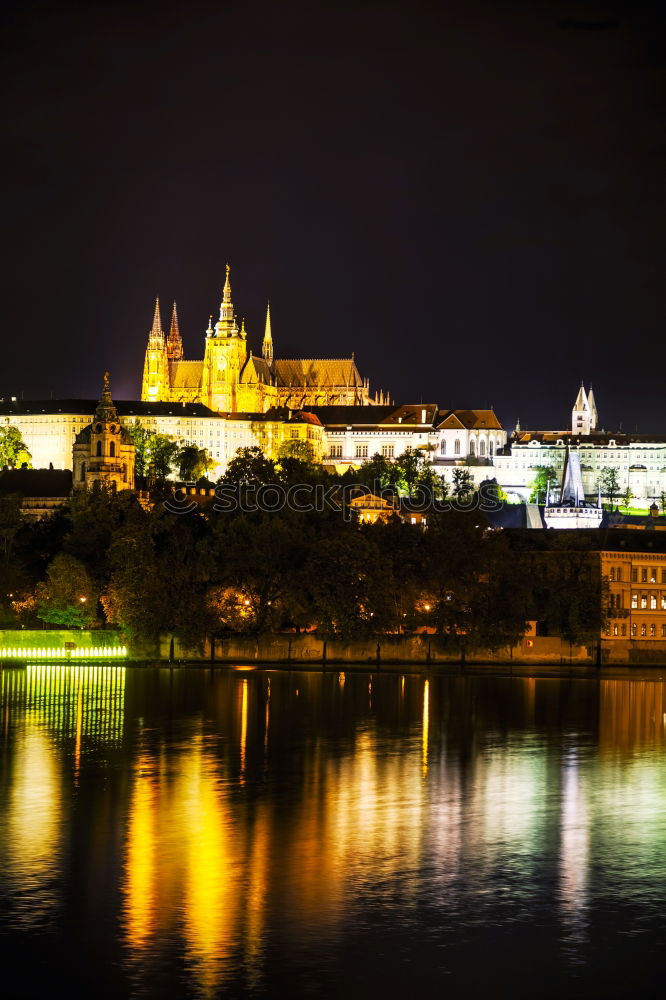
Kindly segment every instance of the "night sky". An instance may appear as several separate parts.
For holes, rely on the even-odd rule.
[[[106,367],[117,398],[137,398],[154,299],[159,294],[166,326],[172,299],[177,299],[187,358],[200,358],[209,313],[217,314],[227,260],[232,266],[233,304],[248,326],[251,347],[260,350],[266,300],[270,298],[277,357],[339,357],[355,352],[361,373],[400,402],[433,401],[444,407],[494,407],[506,427],[565,427],[580,379],[593,382],[603,426],[664,432],[666,185],[666,19],[660,3],[555,0],[364,3],[248,3],[24,3],[2,14],[4,256],[3,343],[0,395],[96,397]]]

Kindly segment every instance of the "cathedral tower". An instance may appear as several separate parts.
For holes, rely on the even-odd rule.
[[[219,412],[231,412],[237,409],[237,392],[240,374],[247,358],[247,347],[245,331],[238,328],[231,299],[230,268],[227,263],[226,270],[226,277],[218,322],[213,329],[210,324],[206,334],[206,340],[202,379],[202,402],[213,410]]]
[[[572,411],[572,434],[586,436],[590,434],[590,409],[588,399],[582,382]]]
[[[269,366],[273,366],[273,344],[271,328],[270,309],[270,303],[268,303],[267,308],[265,330],[262,348],[263,357]]]
[[[159,300],[157,297],[152,327],[149,335],[145,358],[141,397],[143,401],[154,402],[169,399],[169,378],[167,346],[161,323]]]
[[[588,406],[590,413],[590,432],[596,431],[598,423],[598,416],[595,398],[592,386],[591,385],[588,395]]]
[[[176,302],[174,300],[172,311],[172,315],[170,329],[166,344],[168,362],[179,361],[183,359],[183,345],[179,330]]]

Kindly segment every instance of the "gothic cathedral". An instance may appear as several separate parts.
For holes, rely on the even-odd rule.
[[[146,350],[141,398],[145,401],[198,402],[219,413],[264,413],[276,406],[292,409],[325,405],[364,405],[388,401],[383,394],[371,398],[368,380],[361,378],[353,357],[341,359],[310,359],[282,360],[274,358],[269,306],[261,355],[256,357],[248,347],[244,321],[239,328],[231,298],[228,264],[219,318],[213,328],[211,317],[207,328],[203,361],[184,361],[176,307],[174,303],[169,334],[165,336],[162,326],[158,299]]]

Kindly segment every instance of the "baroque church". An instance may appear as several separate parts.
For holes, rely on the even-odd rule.
[[[211,316],[207,327],[203,360],[184,360],[175,302],[168,336],[162,329],[158,298],[146,349],[141,399],[150,402],[200,403],[219,413],[264,413],[275,407],[286,407],[292,410],[325,405],[365,405],[388,402],[381,392],[377,398],[370,395],[369,380],[361,377],[354,358],[330,359],[275,359],[269,305],[261,354],[257,357],[248,347],[244,320],[239,327],[231,298],[230,269],[228,264],[218,322],[213,326]]]

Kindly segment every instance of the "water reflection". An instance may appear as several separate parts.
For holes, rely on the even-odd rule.
[[[3,752],[0,769],[0,931],[50,928],[65,904],[80,934],[94,935],[96,961],[123,971],[117,996],[281,995],[288,980],[290,992],[326,995],[322,982],[360,983],[358,963],[388,996],[406,984],[417,946],[426,980],[448,975],[453,993],[461,975],[472,993],[483,977],[468,949],[483,937],[489,969],[494,959],[488,929],[510,949],[521,949],[528,934],[542,971],[558,991],[566,987],[566,968],[585,977],[589,996],[611,976],[594,951],[594,920],[611,926],[617,953],[652,966],[635,928],[649,931],[646,941],[666,932],[664,711],[666,691],[662,681],[544,679],[392,674],[136,670],[78,666],[3,671],[0,684]],[[494,985],[506,986],[499,957]]]

